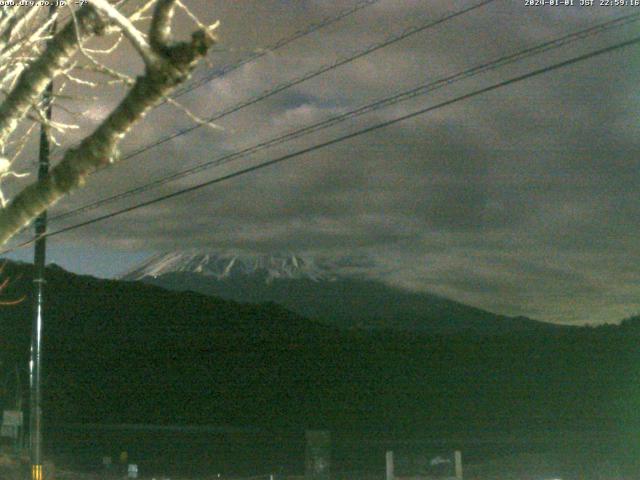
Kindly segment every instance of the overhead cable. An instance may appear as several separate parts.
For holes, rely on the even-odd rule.
[[[163,185],[188,176],[241,159],[266,149],[336,125],[345,121],[385,107],[423,95],[452,84],[487,72],[541,53],[556,49],[597,34],[640,20],[640,13],[635,13],[599,24],[559,38],[536,45],[465,70],[373,102],[349,111],[286,133],[214,159],[130,189],[53,216],[49,221],[57,221],[93,210],[107,204],[149,191]]]
[[[91,219],[49,232],[43,236],[48,237],[56,236],[86,226],[107,220],[126,213],[176,197],[202,189],[206,187],[248,174],[273,165],[349,140],[440,109],[450,105],[482,95],[531,78],[567,67],[583,61],[628,47],[640,44],[640,36],[632,39],[581,55],[490,85],[425,108],[367,127],[363,129],[316,144],[228,174],[143,202]],[[11,248],[0,251],[1,255],[32,244],[38,239],[34,237]]]

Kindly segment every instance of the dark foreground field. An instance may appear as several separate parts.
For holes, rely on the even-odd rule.
[[[640,478],[637,457],[629,446],[615,435],[590,432],[563,432],[541,431],[535,434],[524,432],[481,432],[473,435],[427,436],[402,436],[370,432],[366,435],[352,431],[332,433],[332,480],[385,480],[385,450],[394,450],[397,479],[430,480],[437,478],[422,473],[421,466],[435,456],[459,449],[463,452],[464,480],[628,480]],[[46,454],[46,480],[112,480],[126,478],[123,465],[118,465],[116,452],[123,446],[127,448],[130,462],[138,464],[141,480],[303,480],[305,450],[303,433],[237,432],[221,437],[217,434],[163,432],[161,436],[156,432],[136,433],[120,431],[95,431],[92,435],[83,429],[74,436],[67,434],[66,442],[51,443],[51,434]],[[0,480],[25,480],[29,478],[29,457],[18,458],[8,454],[0,455]],[[112,455],[115,464],[109,473],[102,466],[102,455]]]

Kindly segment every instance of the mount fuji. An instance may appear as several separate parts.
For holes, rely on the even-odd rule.
[[[209,252],[183,251],[155,255],[131,271],[123,275],[121,279],[130,280],[137,280],[149,277],[157,278],[171,273],[191,273],[222,280],[233,278],[250,277],[259,277],[268,283],[276,279],[306,279],[315,281],[335,279],[335,266],[327,264],[317,264],[315,260],[292,254],[283,254],[267,255],[242,253],[230,251],[222,252]]]
[[[495,314],[432,294],[407,291],[370,278],[376,264],[366,257],[315,257],[288,253],[262,254],[233,251],[214,251],[208,252],[191,250],[157,254],[120,277],[124,281],[140,281],[176,291],[192,291],[244,303],[260,303],[273,302],[301,315],[339,328],[373,330],[383,329],[438,334],[469,332],[480,334],[498,334],[522,331],[557,330],[563,327],[522,317],[509,317]]]

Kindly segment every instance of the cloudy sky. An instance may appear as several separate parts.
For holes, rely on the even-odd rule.
[[[631,46],[466,100],[243,176],[51,238],[49,260],[73,271],[106,277],[122,272],[152,253],[179,248],[238,248],[248,250],[371,256],[378,266],[371,275],[410,289],[428,291],[499,313],[565,323],[615,322],[640,311],[640,204],[638,200],[640,129],[640,46]],[[218,130],[203,127],[94,175],[85,188],[54,207],[53,216],[387,97],[618,17],[640,12],[640,7],[567,6],[527,6],[524,0],[498,0],[410,36],[217,120]],[[349,57],[406,30],[476,4],[479,0],[380,0],[206,84],[179,99],[196,114],[207,118],[310,72]],[[51,231],[82,221],[425,108],[509,78],[635,37],[639,32],[640,21],[618,27],[373,112],[154,189],[51,224]],[[195,76],[199,78],[255,54],[315,22],[334,16],[357,3],[353,0],[185,0],[205,23],[220,19],[219,45]],[[122,144],[124,154],[193,124],[179,109],[164,105],[148,116]],[[89,121],[99,122],[119,98],[118,90],[102,90],[88,107]],[[141,67],[125,45],[108,62],[133,73]],[[12,253],[13,258],[31,259],[30,248]],[[178,34],[188,27],[185,18],[178,19]]]

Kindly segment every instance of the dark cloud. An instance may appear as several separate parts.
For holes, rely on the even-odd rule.
[[[635,46],[483,95],[216,186],[70,233],[65,242],[86,242],[134,252],[182,247],[309,251],[325,255],[355,253],[376,260],[371,274],[407,288],[431,291],[501,313],[528,315],[564,323],[615,321],[638,311],[638,238],[640,205],[637,201],[640,94],[636,93],[640,57]],[[592,7],[526,9],[523,2],[498,1],[220,119],[221,132],[202,128],[95,176],[86,189],[61,203],[60,211],[153,180],[427,81],[434,80],[628,12]],[[469,5],[466,1],[381,1],[359,13],[212,82],[181,100],[202,117],[224,110],[267,89],[332,62],[418,22]],[[258,162],[422,108],[527,71],[629,38],[637,26],[630,25],[465,81],[221,167],[166,185],[137,199],[150,198]],[[221,18],[221,49],[211,57],[216,66],[224,65],[345,7],[346,2],[308,1],[292,2],[274,1],[217,2],[190,0],[195,12],[209,20]],[[166,106],[155,111],[126,141],[124,152],[191,124],[186,117]],[[102,213],[133,203],[129,199],[92,213]],[[97,116],[109,110],[101,103],[93,106]]]

